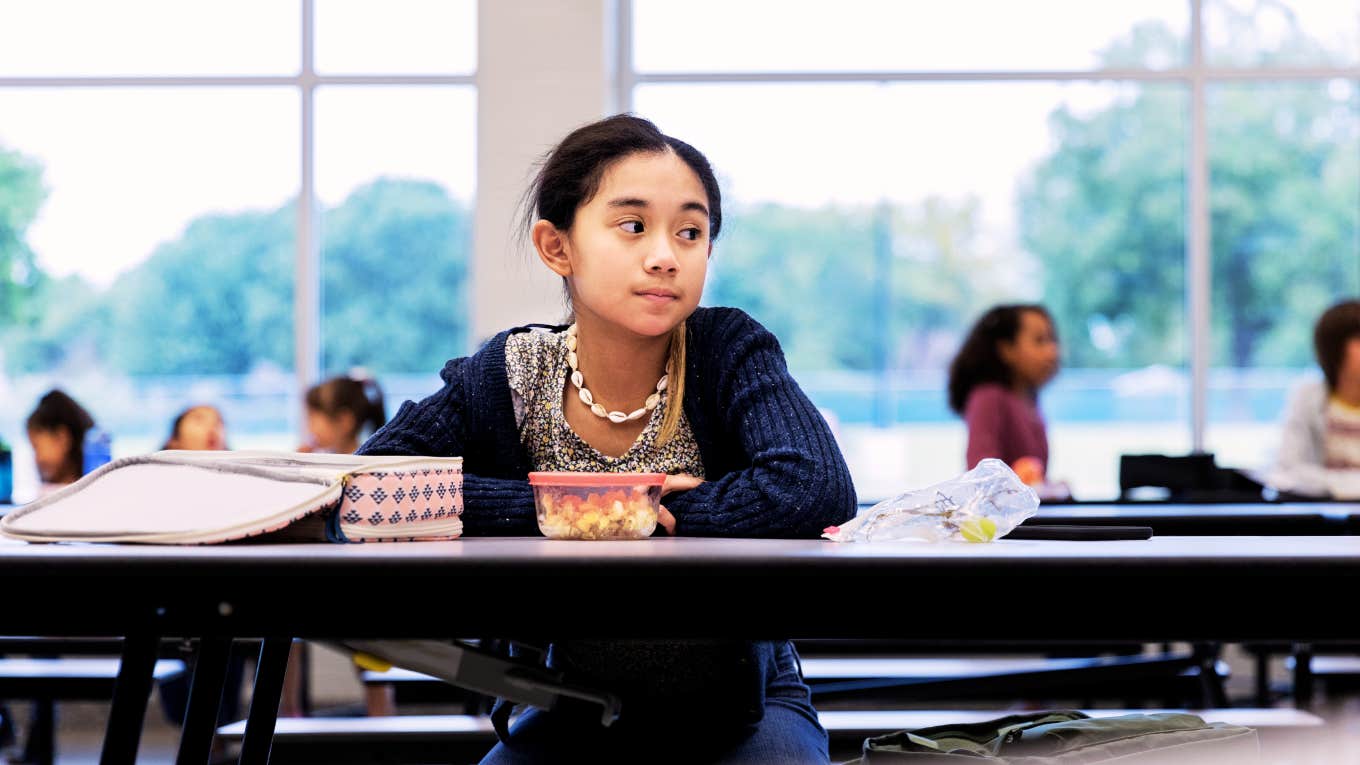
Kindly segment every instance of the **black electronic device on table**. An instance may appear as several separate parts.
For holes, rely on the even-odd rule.
[[[1006,539],[1023,540],[1097,541],[1128,540],[1147,540],[1153,536],[1153,528],[1145,526],[1103,526],[1081,525],[1020,525],[1005,536]]]

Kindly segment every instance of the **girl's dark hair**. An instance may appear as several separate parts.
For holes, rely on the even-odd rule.
[[[306,407],[332,417],[342,412],[349,412],[354,416],[355,430],[352,435],[357,436],[368,428],[372,432],[382,427],[386,422],[385,408],[381,388],[373,378],[363,375],[353,375],[332,377],[310,388],[305,395]]]
[[[1001,341],[1014,342],[1019,332],[1024,312],[1039,313],[1052,324],[1052,317],[1043,306],[1036,304],[1009,304],[992,307],[974,324],[962,346],[950,365],[948,384],[949,407],[956,413],[963,415],[971,390],[984,383],[993,382],[1009,386],[1012,382],[1012,371],[1001,358],[997,345]]]
[[[1351,338],[1360,337],[1360,300],[1347,300],[1338,303],[1327,309],[1317,321],[1314,331],[1314,346],[1317,360],[1323,372],[1330,390],[1336,391],[1340,370],[1345,358],[1346,345]]]
[[[619,114],[581,127],[572,132],[548,154],[525,195],[523,228],[528,229],[539,219],[547,220],[560,230],[567,231],[572,227],[577,209],[591,200],[597,192],[606,170],[617,161],[633,154],[672,151],[694,171],[706,191],[710,222],[709,240],[717,239],[722,223],[721,200],[719,186],[709,162],[701,152],[683,141],[664,134],[649,120],[628,114]]]
[[[49,432],[64,430],[71,434],[71,445],[66,456],[66,466],[71,474],[79,476],[83,469],[83,443],[86,432],[94,426],[94,421],[90,414],[70,396],[60,389],[53,389],[44,395],[28,418],[26,424],[27,430]]]

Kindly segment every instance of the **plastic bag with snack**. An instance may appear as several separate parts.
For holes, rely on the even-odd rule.
[[[953,479],[923,489],[913,490],[876,504],[846,523],[826,529],[822,537],[839,542],[901,541],[937,542],[942,541],[987,542],[1004,536],[1037,511],[1040,500],[1034,489],[1024,484],[1012,469],[999,459],[984,459],[973,469]]]

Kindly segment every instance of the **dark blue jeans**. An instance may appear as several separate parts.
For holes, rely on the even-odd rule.
[[[630,763],[646,762],[707,763],[734,765],[777,763],[826,765],[829,761],[827,736],[811,704],[809,691],[802,679],[797,655],[791,643],[785,643],[775,651],[776,671],[766,687],[764,717],[759,723],[726,730],[716,720],[711,730],[702,723],[669,724],[666,719],[625,732],[601,726],[597,714],[550,712],[532,709],[522,714],[511,728],[508,744],[500,742],[482,761],[482,765],[524,765],[555,762]]]

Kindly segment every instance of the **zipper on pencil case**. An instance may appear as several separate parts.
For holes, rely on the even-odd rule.
[[[345,538],[349,540],[400,538],[447,537],[460,535],[463,527],[460,520],[437,523],[420,523],[398,527],[384,528],[366,527],[356,524],[341,524],[340,529]]]

